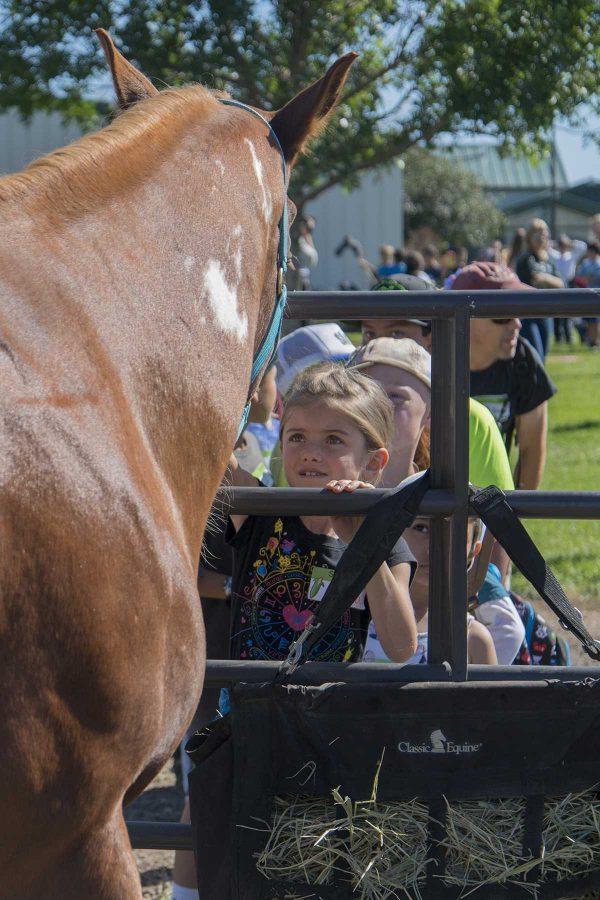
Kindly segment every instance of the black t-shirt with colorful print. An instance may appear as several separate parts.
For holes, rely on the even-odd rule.
[[[228,538],[234,549],[234,566],[232,592],[231,658],[249,660],[281,660],[286,658],[290,646],[305,627],[323,596],[335,569],[347,545],[335,537],[314,533],[307,529],[299,517],[271,517],[249,516],[236,534],[230,522]],[[340,662],[361,660],[370,616],[365,597],[358,597],[338,623],[329,630],[315,646],[310,656],[312,660]],[[402,537],[395,546],[387,561],[390,567],[407,561],[415,569],[416,562]]]

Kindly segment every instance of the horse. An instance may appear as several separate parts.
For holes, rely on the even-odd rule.
[[[225,95],[197,86],[160,91],[117,50],[107,32],[98,32],[111,71],[120,113],[105,128],[32,163],[24,172],[0,178],[0,496],[2,548],[0,563],[0,679],[3,713],[0,722],[0,897],[12,900],[140,900],[142,891],[121,810],[148,784],[176,748],[197,705],[203,684],[205,641],[196,582],[204,526],[229,457],[248,392],[254,355],[270,319],[275,299],[278,228],[287,201],[281,156],[288,169],[334,108],[356,54],[343,55],[318,79],[278,110],[260,112],[267,123],[243,108],[224,104]]]

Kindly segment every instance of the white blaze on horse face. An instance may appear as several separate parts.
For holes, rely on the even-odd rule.
[[[215,165],[220,171],[221,175],[225,175],[225,167],[223,163],[220,159],[215,159]]]
[[[256,152],[254,145],[250,139],[244,138],[245,141],[249,147],[252,157],[254,171],[262,191],[262,210],[265,221],[270,224],[272,217],[272,205],[270,193],[265,186],[263,176],[263,169],[262,164]]]
[[[227,284],[221,263],[217,260],[209,260],[204,279],[204,291],[207,296],[217,322],[223,330],[233,334],[241,344],[246,338],[248,331],[248,319],[246,313],[240,313],[238,306],[237,292]]]

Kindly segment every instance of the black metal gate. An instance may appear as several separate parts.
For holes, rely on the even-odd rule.
[[[469,509],[468,476],[469,323],[471,317],[481,318],[600,315],[600,291],[592,289],[567,290],[453,292],[297,292],[289,295],[289,315],[295,319],[360,321],[368,312],[368,318],[424,318],[432,320],[431,488],[420,507],[420,514],[431,516],[429,630],[429,664],[411,666],[386,663],[306,663],[319,681],[491,681],[553,679],[570,680],[598,676],[598,667],[547,667],[475,666],[467,664],[465,601],[467,591],[466,532]],[[245,489],[232,491],[231,511],[241,514],[321,515],[366,512],[384,492],[377,490],[349,495],[324,495],[319,489]],[[508,494],[512,508],[523,518],[600,519],[600,491],[515,491]],[[191,828],[185,824],[129,821],[128,825],[133,847],[147,849],[191,849]],[[269,681],[280,664],[274,662],[208,661],[205,682],[212,684]]]

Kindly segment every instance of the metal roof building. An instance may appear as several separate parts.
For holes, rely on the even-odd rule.
[[[501,155],[496,145],[479,143],[458,145],[443,149],[444,153],[455,162],[472,172],[480,179],[486,192],[507,216],[507,238],[520,226],[526,227],[533,217],[540,217],[551,223],[554,215],[556,236],[564,231],[574,238],[586,238],[589,226],[589,217],[600,211],[600,182],[593,181],[570,187],[564,166],[557,151],[555,165],[555,182],[553,186],[551,157],[547,157],[536,163],[524,156]]]

